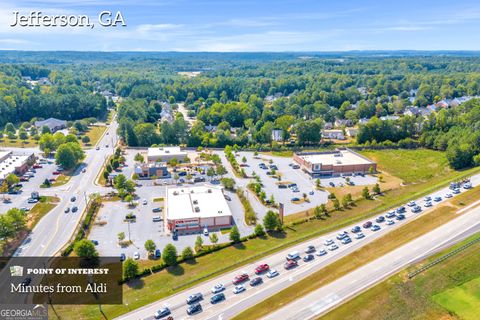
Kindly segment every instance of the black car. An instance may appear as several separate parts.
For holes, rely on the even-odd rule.
[[[380,216],[376,218],[376,222],[379,223],[384,222],[385,221],[385,217],[384,216]]]
[[[72,201],[70,202],[75,202],[76,201],[76,197],[74,196],[73,197],[72,196],[70,200]]]
[[[186,300],[187,304],[192,304],[197,302],[203,300],[203,296],[202,293],[197,293],[190,295]]]
[[[261,277],[257,277],[255,278],[250,281],[250,285],[252,286],[256,286],[262,283],[263,283],[263,281]]]
[[[78,211],[78,209],[75,205],[74,208],[73,206],[71,210],[73,213]]]
[[[405,215],[401,214],[398,214],[396,217],[397,220],[401,220],[405,219]]]
[[[66,209],[65,207],[64,213],[69,213],[70,212],[70,208],[68,206]]]
[[[177,231],[173,231],[172,234],[172,239],[176,241],[177,239],[178,241],[178,232]]]
[[[304,256],[303,261],[306,262],[310,261],[314,259],[314,256],[311,254],[307,254],[309,255]]]
[[[225,296],[224,293],[219,293],[217,294],[213,296],[212,296],[210,300],[211,304],[215,304],[221,301],[225,300]]]
[[[197,303],[197,304],[192,305],[188,308],[187,309],[187,313],[188,315],[192,315],[198,313],[202,311],[202,309],[201,305]]]
[[[289,187],[287,185],[283,184],[279,184],[278,187],[280,189],[286,189]]]
[[[329,184],[331,187],[335,187],[335,184],[333,182],[329,182]]]

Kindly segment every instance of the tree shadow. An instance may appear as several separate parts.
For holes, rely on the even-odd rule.
[[[167,267],[167,272],[175,276],[180,276],[184,274],[185,272],[184,268],[180,265],[177,265],[173,266]]]
[[[274,238],[278,239],[282,239],[286,238],[286,233],[284,232],[272,231],[274,232],[269,232],[269,235]],[[296,230],[290,227],[287,227],[289,230],[296,231]]]
[[[137,290],[143,289],[145,284],[144,280],[140,278],[135,278],[125,283],[129,288]]]
[[[199,262],[195,261],[197,260],[193,258],[193,259],[184,260],[185,263],[189,265],[195,265]]]
[[[240,250],[244,250],[246,249],[246,245],[245,247],[244,243],[240,242],[241,243],[237,243],[233,244],[233,247]]]

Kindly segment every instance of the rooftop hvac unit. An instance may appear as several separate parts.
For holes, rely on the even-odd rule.
[[[173,194],[174,195],[178,195],[179,194],[178,191],[174,191]]]
[[[200,212],[200,208],[197,206],[194,208],[195,212]]]
[[[337,164],[341,164],[341,161],[339,160],[336,161]]]
[[[212,193],[212,190],[211,189],[207,189],[208,194],[209,193]]]
[[[193,204],[198,204],[198,200],[193,200]]]
[[[190,192],[190,193],[194,193],[194,192],[193,188]]]

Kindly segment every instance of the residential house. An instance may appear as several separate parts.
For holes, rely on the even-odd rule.
[[[281,129],[273,129],[272,132],[272,141],[274,141],[278,142],[283,141],[283,130]]]
[[[335,127],[344,127],[342,126],[348,127],[352,127],[353,125],[353,121],[349,119],[339,119],[335,120]]]
[[[343,130],[333,129],[331,130],[322,130],[322,138],[327,139],[345,140],[345,136],[343,132]]]
[[[405,108],[405,110],[403,114],[406,116],[416,116],[420,114],[420,109],[418,107],[414,106],[409,106]]]
[[[394,120],[398,120],[399,118],[398,116],[392,115],[388,115],[386,116],[381,116],[379,119],[383,121],[392,120],[392,121]]]
[[[357,136],[358,134],[359,128],[346,128],[345,131],[347,136],[353,138]]]
[[[41,121],[35,121],[35,127],[41,131],[42,127],[47,126],[50,130],[53,133],[59,130],[65,129],[67,126],[67,121],[61,120],[54,118],[48,118],[48,119]]]

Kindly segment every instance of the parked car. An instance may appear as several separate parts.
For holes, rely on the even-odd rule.
[[[395,223],[394,220],[388,219],[390,220],[387,220],[386,224],[389,225],[393,225]]]
[[[230,201],[232,200],[230,196],[226,195],[224,195],[225,200]]]
[[[216,285],[212,288],[211,292],[215,294],[221,292],[225,290],[225,286],[222,284],[218,284]]]
[[[351,238],[349,237],[345,237],[345,238],[341,240],[342,244],[347,244],[352,242]]]
[[[234,294],[238,294],[246,290],[246,289],[244,285],[238,285],[234,287],[233,292]]]
[[[133,256],[135,260],[138,260],[140,258],[140,254],[138,252],[134,252]]]
[[[327,254],[327,251],[324,249],[319,249],[316,254],[318,256],[322,256]]]
[[[381,223],[385,221],[385,217],[384,216],[381,216],[377,217],[375,221],[378,223]]]
[[[351,231],[353,233],[357,233],[361,231],[361,227],[360,226],[356,226],[352,228]]]
[[[312,245],[310,245],[305,249],[305,253],[310,254],[308,253],[312,253],[316,251],[315,247]]]
[[[154,254],[155,258],[159,259],[161,257],[161,253],[160,249],[156,249]]]
[[[223,293],[219,293],[212,296],[210,300],[211,304],[215,304],[220,302],[224,300],[225,300],[225,294]]]
[[[258,266],[255,269],[255,274],[257,274],[257,275],[265,272],[269,270],[269,265],[267,264],[262,264]]]
[[[197,302],[203,300],[203,296],[202,293],[196,293],[189,296],[188,296],[186,300],[187,304],[192,304]]]
[[[71,202],[75,202],[76,201],[76,197],[74,196],[72,196],[70,200]]]
[[[331,187],[335,187],[335,184],[333,182],[329,182],[329,184]]]
[[[257,278],[253,278],[250,282],[250,286],[256,286],[262,283],[263,283],[263,281],[261,277],[255,277]]]
[[[91,240],[91,241],[95,246],[99,245],[99,242],[96,240]]]
[[[157,208],[153,208],[152,211],[154,213],[158,213],[162,211],[163,210],[159,207],[155,207]]]
[[[34,199],[30,198],[27,200],[27,203],[33,204],[31,203],[37,203],[38,201],[38,199]]]
[[[287,185],[283,184],[279,184],[278,187],[280,189],[287,189],[288,188]]]
[[[269,278],[272,278],[278,276],[279,274],[277,270],[275,269],[270,269],[267,274],[268,279]]]
[[[330,251],[333,251],[337,249],[338,249],[338,245],[334,244],[332,244],[332,245],[328,247],[329,252]]]
[[[70,211],[70,207],[66,207],[68,208],[65,208],[64,213],[69,213]]]
[[[145,199],[143,199],[142,203],[143,205],[147,205],[148,203],[149,202]]]
[[[237,276],[233,279],[232,283],[235,285],[239,284],[248,280],[249,278],[248,274],[244,273],[242,274]]]
[[[120,261],[125,261],[126,259],[126,255],[123,253],[121,253],[120,257]]]
[[[313,190],[309,192],[309,195],[314,195],[314,191]]]
[[[372,226],[372,222],[370,221],[368,221],[363,224],[363,228],[367,229],[371,227]]]
[[[361,233],[357,233],[355,236],[356,239],[361,239],[365,237],[365,235],[364,234],[360,232]]]
[[[77,206],[73,206],[71,210],[72,212],[73,213],[74,213],[78,211],[78,207]]]
[[[298,264],[296,260],[287,260],[289,261],[285,262],[284,267],[287,271],[288,270],[297,266],[298,266]]]
[[[161,318],[171,314],[171,312],[168,307],[164,307],[158,310],[158,311],[154,313],[154,318],[157,319],[161,319]]]
[[[291,203],[292,202],[300,201],[301,200],[297,197],[292,197],[291,199]]]
[[[204,236],[208,236],[209,234],[208,228],[205,227],[203,230],[203,234]]]
[[[377,231],[381,229],[379,225],[373,225],[371,228],[372,231]]]
[[[306,262],[310,261],[314,259],[314,255],[310,254],[308,254],[303,257],[303,261]]]

